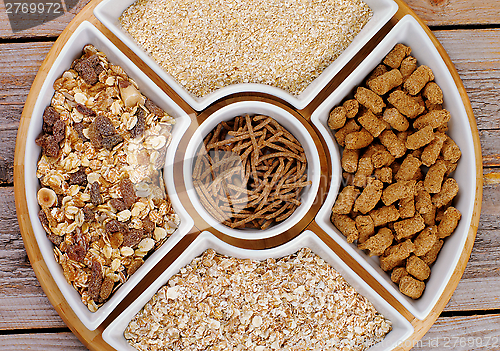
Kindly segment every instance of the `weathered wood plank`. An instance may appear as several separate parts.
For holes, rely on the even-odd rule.
[[[464,351],[487,350],[498,350],[500,347],[500,332],[499,328],[500,322],[500,315],[496,314],[490,315],[482,315],[439,318],[436,322],[421,340],[410,345],[414,346],[413,351],[428,351],[445,350]]]
[[[440,317],[436,322],[420,341],[412,340],[408,340],[407,343],[412,346],[414,351],[431,351],[449,349],[457,351],[494,350],[500,347],[500,338],[498,326],[500,323],[500,315],[496,314],[491,315],[451,317]],[[87,350],[73,334],[68,332],[61,333],[13,334],[0,336],[0,349],[7,351],[41,350],[48,351],[54,351],[67,350],[82,351]]]
[[[55,351],[67,350],[76,351],[88,351],[88,349],[79,341],[75,335],[70,332],[63,332],[59,333],[44,333],[22,334],[0,335],[0,349],[4,351],[17,351],[32,350]]]
[[[405,2],[430,26],[444,26],[479,24],[500,24],[500,3],[494,0],[408,0]],[[51,21],[39,26],[19,32],[13,34],[3,2],[0,2],[0,39],[9,38],[28,38],[32,37],[53,38],[57,37],[74,17],[74,15],[90,0],[80,0],[77,6],[69,12]]]
[[[500,103],[498,98],[500,95],[500,43],[500,29],[493,29],[491,30],[467,30],[435,31],[434,33],[445,49],[456,67],[463,82],[472,105],[474,113],[479,129],[496,129],[500,128]],[[500,12],[497,19],[500,21]]]
[[[494,0],[490,1],[474,0],[404,0],[417,14],[421,18],[430,26],[444,26],[479,24],[500,24],[500,3]]]
[[[4,1],[0,2],[0,39],[14,39],[18,38],[27,39],[35,37],[38,38],[54,38],[61,34],[61,33],[69,23],[75,16],[90,0],[79,0],[76,6],[71,9],[60,16],[50,21],[32,28],[29,28],[31,24],[28,18],[20,21],[24,22],[19,26],[27,29],[20,31],[14,33],[7,14]]]

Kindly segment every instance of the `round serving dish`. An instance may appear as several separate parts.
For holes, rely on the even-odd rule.
[[[262,249],[278,247],[282,244],[291,243],[293,238],[301,239],[301,233],[314,233],[323,245],[329,249],[373,290],[413,326],[414,331],[406,340],[389,349],[408,350],[427,332],[441,312],[453,293],[464,270],[473,245],[478,224],[482,194],[482,166],[479,136],[470,104],[459,76],[445,51],[431,32],[403,1],[395,0],[399,8],[393,18],[369,40],[317,92],[307,105],[299,110],[278,94],[269,94],[263,91],[246,93],[237,90],[198,113],[152,68],[97,20],[92,13],[101,0],[93,0],[74,19],[55,43],[36,78],[26,102],[19,128],[15,158],[15,188],[16,206],[22,235],[30,261],[43,289],[56,310],[71,329],[90,350],[113,350],[102,338],[102,331],[143,293],[190,245],[206,229],[226,244],[245,249]],[[186,235],[163,257],[156,264],[110,313],[108,317],[92,332],[75,313],[56,282],[50,269],[47,255],[43,254],[35,233],[35,225],[29,218],[27,191],[29,186],[26,181],[29,164],[25,156],[28,146],[28,130],[32,119],[41,118],[34,113],[39,92],[59,56],[64,55],[64,47],[77,27],[87,19],[161,89],[189,116],[190,122],[184,134],[178,138],[173,160],[166,169],[165,174],[168,186],[167,171],[171,175],[179,202],[193,220],[194,225],[186,231]],[[466,164],[475,180],[475,186],[468,189],[467,218],[462,218],[463,227],[457,240],[456,251],[453,255],[453,262],[424,317],[410,311],[370,269],[364,262],[321,226],[318,216],[328,193],[335,198],[338,187],[338,153],[331,146],[331,141],[318,124],[312,123],[311,116],[337,89],[340,99],[348,93],[341,85],[363,61],[391,31],[405,15],[409,15],[435,50],[435,54],[449,74],[448,80],[462,104],[464,112],[460,117],[461,133],[467,133],[469,154],[473,161]],[[197,129],[213,114],[227,106],[243,101],[264,101],[280,107],[293,115],[311,137],[319,156],[320,181],[313,202],[302,218],[286,232],[260,239],[251,239],[231,236],[211,226],[205,217],[196,212],[188,194],[184,174],[184,153]]]

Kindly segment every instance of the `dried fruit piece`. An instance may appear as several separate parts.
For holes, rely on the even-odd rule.
[[[56,143],[59,143],[64,140],[65,137],[66,125],[63,121],[59,119],[54,123],[53,130],[53,136]]]
[[[83,167],[79,169],[75,172],[70,174],[70,177],[68,183],[70,185],[79,185],[85,187],[87,186],[87,175]]]
[[[99,295],[102,300],[106,300],[111,294],[114,286],[114,282],[111,278],[107,277],[106,277],[102,283]]]
[[[138,108],[136,114],[134,115],[138,118],[136,124],[130,131],[131,136],[134,138],[142,136],[145,130],[146,122],[146,115],[143,109],[142,108]]]
[[[141,259],[137,259],[133,261],[127,269],[127,274],[130,275],[134,274],[142,265],[145,262]]]
[[[144,236],[144,230],[142,229],[131,229],[125,233],[124,234],[124,239],[122,245],[128,247],[133,247],[137,245],[141,241]]]
[[[128,208],[125,205],[124,201],[121,199],[111,199],[110,201],[110,205],[118,212],[124,211],[124,210]]]
[[[130,180],[129,178],[126,178],[121,180],[119,186],[123,201],[126,207],[126,208],[130,208],[132,204],[134,204],[137,198],[134,185]]]
[[[91,184],[90,191],[90,197],[91,201],[95,207],[96,206],[100,205],[103,203],[103,199],[101,194],[100,191],[100,186],[98,182],[95,182]]]
[[[56,111],[54,107],[50,106],[47,106],[44,111],[43,116],[42,115],[43,119],[42,129],[44,133],[52,133],[53,127],[55,123],[59,120],[60,120],[60,114]]]
[[[89,136],[92,143],[94,147],[98,149],[104,147],[108,149],[112,149],[115,146],[123,141],[123,137],[122,137],[117,133],[115,128],[110,119],[104,116],[97,116],[91,124],[89,128]]]
[[[47,156],[50,157],[58,157],[60,149],[59,143],[57,143],[53,135],[46,134],[39,136],[34,142],[42,148],[42,153]]]
[[[91,274],[89,278],[88,287],[88,292],[89,296],[92,300],[97,301],[99,297],[103,280],[102,268],[100,263],[97,261],[93,261],[92,263],[91,270]]]
[[[164,115],[164,110],[162,109],[149,99],[147,99],[145,103],[145,107],[147,108],[149,112],[159,117],[163,117]]]
[[[94,117],[96,116],[96,113],[91,109],[83,105],[78,103],[76,106],[76,110],[85,116]]]

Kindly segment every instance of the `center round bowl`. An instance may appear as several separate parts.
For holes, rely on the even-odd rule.
[[[321,171],[319,154],[313,139],[303,124],[289,112],[275,105],[259,101],[241,101],[223,107],[212,114],[199,126],[189,142],[184,157],[183,176],[188,196],[196,212],[200,214],[209,226],[222,233],[232,237],[240,239],[253,240],[270,238],[283,233],[295,226],[306,214],[314,203],[320,183]],[[198,148],[202,143],[204,137],[222,121],[228,121],[238,116],[243,116],[247,114],[251,116],[258,114],[268,116],[274,119],[296,137],[304,149],[307,160],[307,175],[312,184],[302,189],[301,204],[289,218],[264,230],[254,229],[233,229],[217,221],[203,206],[195,190],[192,177],[193,165]]]

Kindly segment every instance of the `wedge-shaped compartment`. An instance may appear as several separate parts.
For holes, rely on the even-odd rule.
[[[190,117],[178,106],[98,30],[88,22],[83,22],[75,31],[62,49],[47,75],[35,104],[27,136],[24,173],[25,171],[26,196],[30,218],[35,237],[46,264],[60,291],[77,316],[88,329],[93,330],[108,316],[119,303],[141,280],[193,226],[193,221],[181,204],[177,196],[173,176],[173,166],[174,154],[182,136],[191,123]],[[165,167],[163,174],[167,192],[171,200],[173,208],[180,217],[180,225],[165,243],[154,252],[145,262],[112,296],[109,300],[94,313],[90,312],[81,301],[79,293],[66,281],[61,268],[54,258],[53,245],[47,237],[38,217],[39,207],[37,200],[37,192],[40,187],[39,181],[36,175],[37,165],[41,152],[41,148],[34,143],[42,128],[42,116],[45,108],[50,104],[54,93],[53,82],[69,69],[74,60],[82,55],[82,49],[87,44],[92,44],[100,51],[104,52],[111,63],[119,66],[138,84],[140,91],[170,115],[175,118],[176,122],[172,131],[172,138],[171,143],[167,150]]]
[[[404,342],[414,332],[411,324],[391,306],[374,291],[327,246],[311,231],[305,231],[294,239],[278,247],[264,250],[249,250],[234,247],[220,240],[208,232],[202,232],[168,268],[117,318],[103,332],[103,339],[113,347],[120,350],[136,350],[127,341],[124,336],[124,332],[132,319],[155,294],[163,286],[168,282],[171,277],[179,272],[181,268],[185,266],[208,249],[213,249],[218,253],[231,257],[258,260],[264,260],[270,258],[280,258],[294,253],[303,248],[308,248],[330,265],[359,293],[368,299],[374,306],[379,313],[392,322],[392,329],[381,342],[372,346],[369,350],[373,351],[390,350]]]
[[[408,15],[401,19],[386,37],[344,82],[319,106],[312,116],[312,121],[325,138],[329,148],[333,165],[338,165],[337,170],[333,175],[329,193],[325,202],[316,217],[316,222],[370,273],[416,317],[423,320],[429,315],[450,280],[457,265],[469,232],[473,211],[476,188],[474,147],[470,123],[460,93],[446,64],[426,32],[413,17]],[[340,150],[333,133],[328,127],[329,112],[351,94],[354,88],[362,84],[366,76],[378,65],[398,42],[411,47],[413,56],[418,60],[418,64],[430,66],[435,76],[435,81],[442,89],[444,96],[444,108],[451,112],[448,135],[460,146],[462,156],[453,175],[460,188],[458,195],[454,201],[454,206],[461,212],[462,217],[455,232],[446,239],[437,260],[431,268],[431,274],[422,297],[415,301],[401,293],[396,285],[390,280],[390,276],[379,267],[378,257],[370,257],[353,244],[348,243],[345,238],[330,221],[332,207],[336,199],[342,179],[340,161]]]
[[[397,11],[398,6],[393,0],[365,0],[365,3],[373,10],[373,16],[340,56],[332,63],[299,95],[292,95],[281,89],[267,85],[248,83],[242,83],[221,88],[203,97],[197,97],[189,92],[170,75],[144,50],[139,46],[129,33],[122,28],[119,22],[119,17],[136,0],[105,0],[95,8],[94,13],[96,17],[149,66],[166,82],[195,110],[201,111],[214,102],[228,95],[240,92],[260,92],[276,96],[288,102],[298,109],[305,108],[314,98],[329,82],[378,31],[386,24]]]

